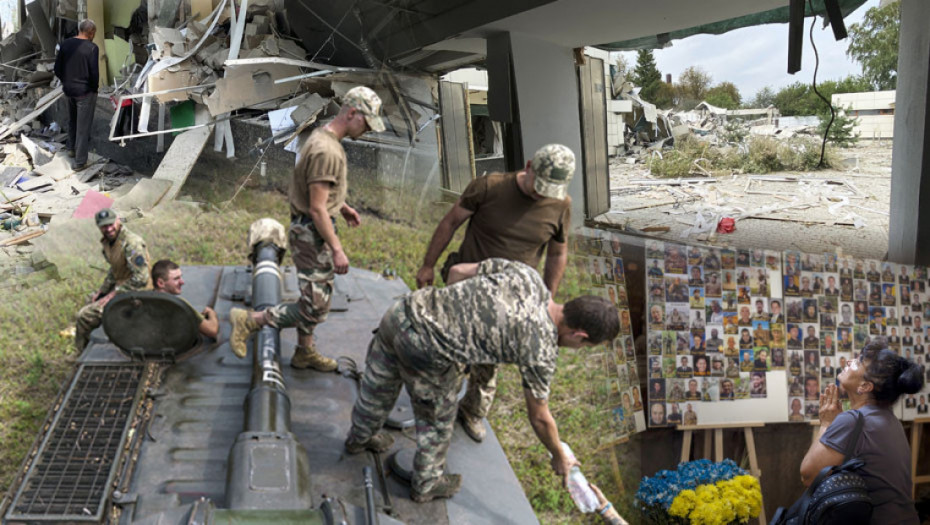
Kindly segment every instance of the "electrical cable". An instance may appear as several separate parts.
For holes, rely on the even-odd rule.
[[[829,107],[831,114],[830,120],[824,132],[822,142],[820,158],[817,167],[822,169],[823,165],[826,145],[829,132],[836,116],[836,112],[831,102],[826,99],[817,89],[816,80],[817,74],[819,67],[819,54],[813,36],[813,32],[816,21],[816,14],[813,7],[812,0],[807,0],[813,16],[809,32],[809,36],[815,57],[815,65],[812,83],[812,88],[816,95]]]

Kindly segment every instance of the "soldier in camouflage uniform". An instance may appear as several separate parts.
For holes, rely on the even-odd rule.
[[[281,328],[296,327],[298,331],[298,344],[290,364],[296,369],[313,368],[320,371],[334,371],[338,365],[334,359],[321,355],[315,347],[313,334],[316,326],[325,321],[330,308],[334,274],[348,273],[349,262],[336,233],[334,215],[339,212],[351,228],[360,224],[359,214],[345,203],[347,188],[347,160],[340,141],[347,136],[354,139],[369,131],[384,132],[384,125],[379,115],[381,102],[376,93],[367,87],[360,86],[349,90],[343,98],[343,106],[334,120],[314,130],[301,149],[291,181],[289,192],[291,223],[288,234],[288,242],[298,274],[301,296],[297,302],[280,304],[259,313],[233,307],[229,315],[233,328],[230,343],[233,353],[242,358],[246,353],[246,343],[250,334],[266,324]]]
[[[145,243],[142,238],[128,230],[121,222],[116,214],[111,209],[102,209],[95,216],[96,224],[103,236],[101,240],[103,256],[111,266],[101,286],[86,305],[79,310],[76,317],[75,348],[81,353],[89,341],[90,333],[101,324],[104,306],[118,293],[128,291],[148,290],[152,288],[149,268],[150,260]]]
[[[520,366],[530,423],[539,438],[553,456],[552,465],[558,475],[567,475],[572,464],[560,447],[557,426],[548,409],[549,386],[554,374],[559,346],[578,348],[614,338],[620,329],[617,308],[601,297],[582,296],[563,305],[554,303],[539,273],[523,263],[494,258],[478,263],[463,263],[450,268],[449,283],[459,283],[442,288],[427,287],[399,299],[386,313],[369,348],[359,394],[352,413],[352,426],[345,444],[347,452],[387,451],[394,440],[380,429],[396,401],[401,387],[405,385],[410,396],[416,421],[417,441],[411,490],[412,500],[419,502],[452,496],[462,484],[460,475],[443,473],[456,411],[456,397],[468,366],[510,363]]]
[[[495,173],[474,179],[463,192],[462,196],[437,226],[426,252],[423,263],[417,274],[417,288],[433,284],[434,266],[456,230],[468,220],[465,236],[457,251],[448,257],[442,271],[444,281],[450,266],[458,262],[471,263],[495,257],[518,261],[537,269],[545,250],[544,282],[552,294],[556,295],[567,261],[567,238],[570,227],[571,199],[566,195],[575,167],[574,153],[565,146],[552,143],[539,149],[521,172]],[[496,390],[496,367],[492,365],[477,365],[470,368],[467,391],[459,406],[458,416],[466,433],[477,442],[483,441],[486,433],[484,419],[489,413]]]

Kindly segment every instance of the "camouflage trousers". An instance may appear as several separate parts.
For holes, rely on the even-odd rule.
[[[478,365],[472,364],[470,368],[466,392],[459,405],[462,410],[472,417],[479,419],[487,417],[494,399],[496,391],[496,383],[497,365],[491,364],[482,364]]]
[[[330,310],[334,278],[333,252],[311,223],[307,224],[292,223],[289,228],[289,248],[298,273],[298,280],[301,292],[299,300],[293,303],[283,303],[265,310],[265,320],[270,324],[280,329],[294,327],[302,334],[312,335],[316,325],[324,322]]]
[[[74,339],[75,348],[78,353],[82,352],[90,340],[90,335],[92,331],[101,325],[104,307],[100,304],[98,300],[87,304],[78,311],[76,318],[75,341]]]
[[[463,378],[463,367],[443,359],[439,359],[411,326],[406,316],[404,300],[398,300],[387,312],[370,344],[366,360],[366,367],[361,380],[359,396],[352,411],[352,427],[348,435],[356,442],[366,441],[380,430],[396,402],[402,386],[406,386],[414,410],[417,449],[414,458],[414,470],[411,484],[414,491],[422,493],[431,489],[444,472],[447,451],[452,437],[457,397]]]

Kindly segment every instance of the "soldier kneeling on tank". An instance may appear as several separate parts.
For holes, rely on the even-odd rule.
[[[219,322],[215,311],[207,305],[201,313],[192,307],[181,295],[181,290],[184,284],[181,268],[171,260],[163,259],[156,262],[152,267],[151,276],[155,291],[168,293],[176,296],[189,305],[199,321],[198,330],[204,336],[216,339],[219,328]]]
[[[416,422],[417,442],[411,486],[411,498],[418,503],[453,496],[461,486],[461,475],[443,473],[456,414],[457,398],[468,365],[511,363],[520,366],[529,420],[537,436],[552,455],[551,465],[558,476],[567,476],[574,462],[563,453],[556,424],[547,406],[549,387],[554,374],[559,346],[574,348],[594,345],[615,338],[620,328],[617,308],[602,297],[581,296],[563,305],[553,302],[542,278],[529,265],[492,257],[480,263],[457,264],[450,269],[449,287],[439,288],[428,287],[411,293],[396,301],[383,318],[368,350],[359,396],[352,413],[352,426],[345,444],[347,453],[354,454],[368,450],[383,452],[391,447],[394,438],[380,430],[404,385],[411,397]]]

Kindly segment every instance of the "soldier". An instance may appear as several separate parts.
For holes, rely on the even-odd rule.
[[[412,500],[419,502],[451,497],[461,485],[460,474],[443,474],[446,454],[451,439],[456,410],[456,401],[466,365],[512,363],[520,366],[529,420],[537,436],[552,455],[551,465],[558,475],[566,476],[573,464],[561,450],[557,428],[547,404],[559,346],[578,348],[613,339],[619,331],[618,309],[601,297],[583,296],[562,305],[554,302],[541,277],[529,266],[497,257],[478,263],[461,263],[450,268],[447,283],[464,282],[443,288],[426,287],[401,298],[387,311],[370,345],[359,394],[352,413],[352,426],[344,447],[350,455],[367,450],[386,452],[394,440],[380,429],[397,400],[401,386],[407,386],[416,419],[417,444],[411,490]]]
[[[182,276],[182,271],[178,265],[172,261],[167,259],[158,260],[153,266],[151,273],[152,281],[155,291],[168,293],[176,296],[187,304],[198,318],[198,330],[203,335],[216,340],[219,328],[218,318],[214,310],[207,305],[202,312],[196,311],[181,295],[181,290],[185,282]]]
[[[434,282],[434,266],[455,232],[465,221],[469,220],[464,239],[457,252],[448,257],[441,272],[444,281],[448,282],[446,272],[455,263],[472,263],[495,257],[518,261],[537,269],[544,250],[546,254],[544,281],[553,296],[557,292],[567,260],[567,237],[570,226],[571,199],[567,195],[567,188],[575,168],[574,154],[566,146],[551,144],[539,149],[521,172],[497,173],[477,178],[469,184],[456,204],[439,223],[433,235],[416,278],[418,289]],[[476,441],[482,441],[486,433],[483,421],[490,409],[496,390],[496,368],[492,365],[480,365],[471,368],[466,393],[460,404],[458,415],[467,434]]]
[[[90,333],[101,324],[104,306],[119,292],[146,290],[153,288],[149,272],[149,257],[145,243],[141,238],[124,227],[115,212],[109,209],[102,209],[95,214],[95,223],[103,236],[101,240],[102,252],[110,267],[102,285],[86,305],[79,310],[76,317],[75,346],[77,352],[81,353],[89,341]]]
[[[266,324],[281,328],[298,327],[298,343],[290,365],[299,369],[311,368],[326,372],[334,371],[338,365],[334,359],[321,355],[315,347],[313,333],[316,326],[325,321],[330,308],[334,274],[348,273],[349,262],[336,232],[334,215],[339,212],[351,228],[360,225],[360,215],[345,202],[347,187],[347,164],[345,152],[340,143],[346,136],[356,139],[369,130],[379,132],[385,129],[379,114],[382,100],[368,87],[358,86],[348,91],[343,98],[343,106],[334,120],[314,130],[303,146],[291,180],[289,195],[291,218],[288,240],[301,288],[301,296],[297,302],[280,304],[261,312],[251,312],[235,307],[229,313],[233,331],[229,341],[233,352],[241,358],[246,354],[246,342],[250,334]]]

